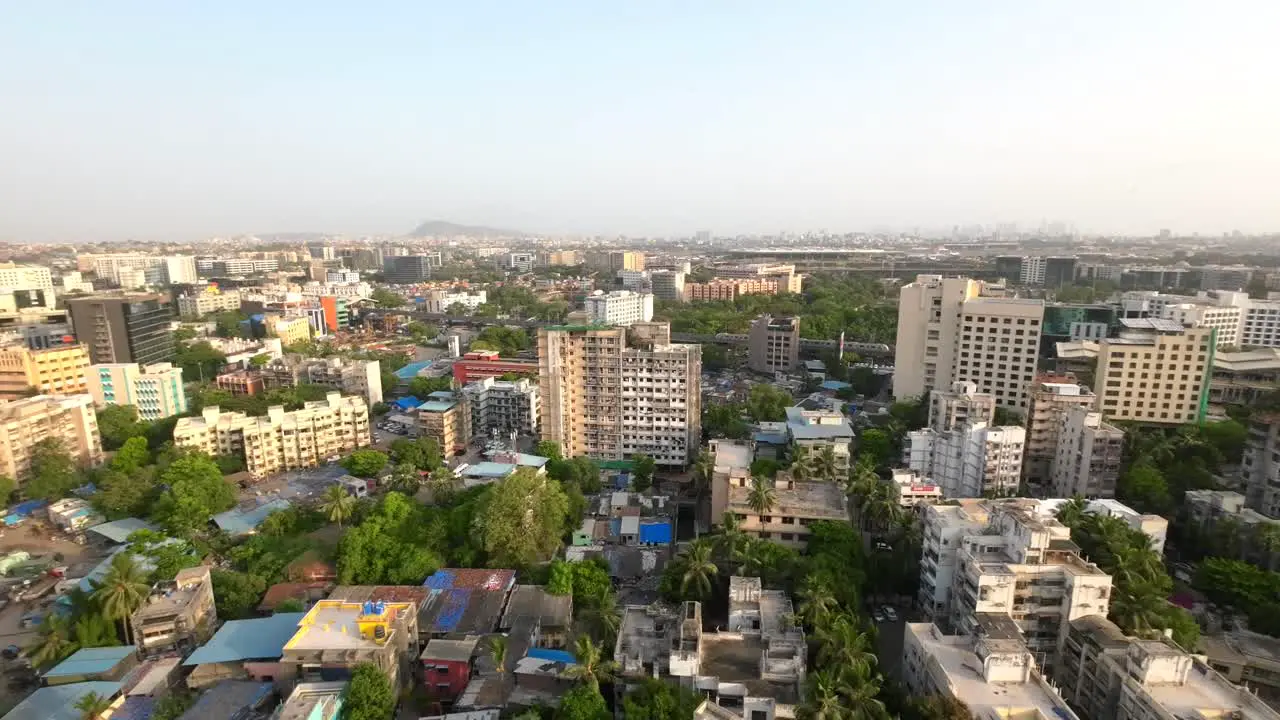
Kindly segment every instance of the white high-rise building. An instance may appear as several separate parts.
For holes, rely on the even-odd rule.
[[[949,390],[936,389],[930,392],[929,417],[929,427],[938,432],[942,432],[958,429],[967,425],[980,422],[989,424],[994,420],[995,400],[993,395],[985,393],[978,393],[974,383],[957,382],[952,384]]]
[[[53,289],[53,283],[50,269],[47,267],[31,265],[18,265],[11,262],[0,263],[0,288],[17,290]]]
[[[940,432],[930,428],[909,433],[907,437],[906,460],[910,469],[933,479],[947,497],[979,497],[987,494],[1012,495],[1018,491],[1026,436],[1025,428],[1014,426],[990,426],[985,422],[978,422],[955,429]]]
[[[1079,405],[1066,408],[1060,419],[1056,453],[1052,468],[1052,485],[1054,494],[1061,497],[1083,496],[1089,498],[1114,498],[1120,470],[1124,441],[1124,431],[1103,421],[1102,414],[1091,409]]]
[[[540,388],[537,383],[524,378],[513,381],[503,381],[488,377],[465,385],[461,392],[463,400],[467,403],[472,424],[471,434],[472,438],[487,438],[496,433],[504,437],[513,432],[526,436],[536,434],[538,429]]]
[[[456,305],[464,307],[468,310],[474,310],[487,302],[487,291],[482,289],[471,292],[464,290],[430,290],[425,299],[424,310],[431,313],[447,313],[451,307]]]
[[[168,256],[163,258],[164,276],[164,282],[168,284],[194,284],[199,282],[194,256]]]
[[[927,617],[945,625],[958,634],[975,633],[984,614],[1008,615],[1021,633],[1040,668],[1053,666],[1059,641],[1072,621],[1089,615],[1107,615],[1112,581],[1108,574],[1080,557],[1078,548],[1070,542],[1070,529],[1042,509],[1039,501],[1022,497],[997,500],[963,499],[959,505],[925,506],[919,602]]]
[[[599,291],[585,299],[585,307],[590,323],[595,324],[626,326],[636,322],[647,322],[653,319],[654,298],[652,294],[623,290],[606,293]]]
[[[1044,285],[1046,277],[1046,268],[1047,266],[1045,257],[1032,256],[1022,258],[1019,270],[1019,282],[1023,285]]]
[[[584,455],[601,460],[626,460],[642,454],[652,457],[658,465],[682,467],[691,462],[701,443],[701,345],[669,343],[669,324],[649,323],[630,327],[634,339],[644,329],[647,340],[628,342],[628,327],[565,326],[540,328],[538,337],[541,415],[539,424],[542,438],[559,443],[565,457]]]
[[[94,364],[86,369],[85,376],[88,391],[97,406],[116,405],[131,405],[136,407],[139,418],[145,421],[153,421],[187,412],[188,404],[183,383],[183,370],[168,363],[156,363],[143,366],[136,363]]]
[[[1044,306],[1043,301],[984,296],[984,283],[966,278],[946,278],[936,275],[919,275],[914,282],[904,286],[900,294],[893,394],[898,399],[921,397],[936,388],[949,388],[953,382],[962,381],[975,383],[977,391],[994,395],[998,405],[1025,415],[1029,405],[1029,389],[1035,375]]]

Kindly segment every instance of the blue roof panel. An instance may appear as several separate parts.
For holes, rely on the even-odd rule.
[[[670,544],[672,540],[672,527],[670,521],[642,521],[639,527],[639,542],[647,544]]]
[[[418,373],[432,365],[432,361],[422,361],[418,362],[410,363],[395,371],[394,373],[400,380],[410,380],[416,377]]]
[[[79,720],[81,713],[74,705],[83,697],[91,693],[110,698],[118,694],[122,685],[118,682],[97,681],[76,683],[40,688],[4,716],[4,720]]]
[[[281,657],[283,648],[298,630],[298,625],[305,616],[305,612],[279,613],[269,617],[228,621],[202,646],[194,651],[183,664],[189,666],[211,663],[234,662],[257,659],[272,659]]]
[[[86,648],[79,650],[45,673],[44,677],[61,677],[83,675],[101,674],[109,671],[130,655],[134,655],[137,649],[133,646],[112,646],[114,647]]]
[[[532,658],[540,660],[570,664],[576,664],[576,659],[574,655],[568,651],[555,649],[534,647],[529,649],[526,656]]]

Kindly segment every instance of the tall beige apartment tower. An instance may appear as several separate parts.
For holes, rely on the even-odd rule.
[[[1095,389],[1100,401],[1099,408],[1108,420],[1127,420],[1150,424],[1176,425],[1201,422],[1207,409],[1209,381],[1212,371],[1217,329],[1209,327],[1185,327],[1177,321],[1159,318],[1124,318],[1119,337],[1102,339],[1099,343]]]
[[[92,398],[86,394],[64,396],[42,395],[8,402],[0,401],[0,474],[21,480],[30,472],[31,453],[37,443],[46,439],[57,439],[64,449],[82,468],[100,465],[104,457]]]
[[[766,314],[761,316],[752,322],[749,333],[749,366],[752,370],[765,373],[782,372],[789,372],[799,365],[800,333],[800,317],[774,317]]]
[[[918,275],[916,280],[901,289],[895,357],[893,396],[898,399],[923,397],[936,388],[948,388],[955,382],[973,382],[978,392],[992,394],[998,405],[1026,416],[1030,401],[1030,387],[1036,372],[1038,347],[1044,310],[1044,301],[986,296],[983,282],[965,278],[947,278],[937,275]]]
[[[540,424],[542,438],[559,443],[566,457],[585,455],[600,460],[628,460],[639,454],[652,457],[659,466],[682,467],[690,463],[700,444],[700,404],[701,346],[669,343],[669,326],[664,323],[638,323],[630,328],[592,325],[546,327],[539,330]]]

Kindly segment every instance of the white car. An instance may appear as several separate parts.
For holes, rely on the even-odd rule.
[[[887,621],[891,622],[895,622],[898,620],[898,616],[894,608],[887,606],[885,606],[882,610],[883,615]]]
[[[885,622],[886,618],[882,609],[877,607],[873,612],[873,620],[878,623]]]

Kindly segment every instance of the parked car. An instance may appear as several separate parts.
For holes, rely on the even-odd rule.
[[[891,622],[895,622],[899,619],[895,609],[886,605],[882,610],[883,614],[887,621]]]
[[[873,612],[873,620],[878,623],[886,622],[886,618],[882,609],[877,607]]]

